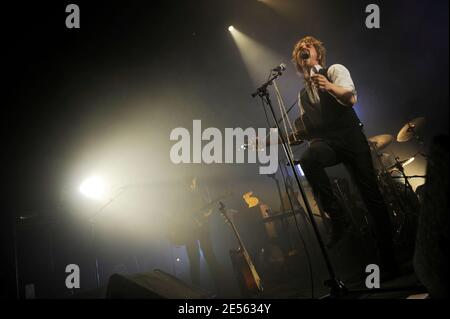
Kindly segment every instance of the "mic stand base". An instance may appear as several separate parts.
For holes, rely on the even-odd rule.
[[[327,295],[321,298],[338,298],[343,297],[348,294],[348,290],[345,286],[343,282],[335,278],[331,278],[333,279],[329,279],[324,282],[324,285],[329,288],[329,295]]]

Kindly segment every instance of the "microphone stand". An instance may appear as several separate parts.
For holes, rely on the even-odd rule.
[[[273,84],[273,81],[282,75],[282,71],[278,69],[276,73],[275,71],[270,78],[253,93],[250,95],[254,98],[259,95],[264,105],[265,105],[269,108],[276,125],[285,155],[289,163],[302,197],[317,240],[329,274],[329,278],[324,283],[329,289],[331,297],[338,297],[343,295],[348,291],[341,281],[337,279],[336,275],[326,248],[313,214],[311,207],[307,198],[305,190],[300,181],[297,170],[296,171],[294,161],[288,149],[288,143],[281,129],[270,98],[268,87]]]
[[[93,247],[94,253],[96,282],[97,288],[100,288],[100,276],[99,269],[98,250],[96,238],[96,228],[95,230],[97,219],[106,208],[129,188],[130,186],[119,187],[117,194],[114,196],[107,202],[99,208],[89,220],[90,228],[90,232],[92,237],[93,243]]]
[[[278,193],[280,199],[281,213],[285,213],[288,211],[285,206],[284,203],[281,189],[279,180],[277,179],[276,174],[269,174],[268,177],[272,179],[273,179],[276,184]],[[286,254],[283,248],[283,252],[286,256],[285,257],[289,256],[289,252],[293,250],[292,244],[289,235],[289,229],[288,231],[289,226],[288,222],[283,218],[282,217],[281,221],[283,229],[287,237],[288,245],[288,253]],[[296,214],[294,210],[292,210],[292,214]],[[279,162],[279,166],[281,164],[280,160]]]

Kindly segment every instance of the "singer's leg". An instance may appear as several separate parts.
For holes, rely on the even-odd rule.
[[[308,181],[311,186],[316,200],[322,209],[329,215],[331,222],[331,233],[326,246],[330,247],[341,239],[344,231],[344,217],[340,206],[337,199],[334,194],[332,188],[328,175],[326,173],[325,168],[330,166],[337,165],[339,161],[336,153],[328,142],[324,140],[318,140],[312,142],[307,150],[303,154],[300,160],[301,167]]]
[[[346,165],[359,191],[368,211],[372,218],[373,224],[373,228],[378,249],[379,256],[380,268],[384,273],[391,272],[397,272],[397,267],[394,254],[392,234],[392,226],[390,220],[388,209],[384,200],[378,187],[370,153],[369,151],[362,153],[358,153],[354,155],[350,162],[347,162]]]

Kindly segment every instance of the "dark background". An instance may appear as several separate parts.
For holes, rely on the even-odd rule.
[[[110,136],[118,136],[137,127],[115,150],[113,146],[104,153],[116,157],[130,150],[120,149],[120,145],[142,148],[148,138],[148,149],[135,155],[143,155],[138,164],[127,158],[118,166],[125,171],[127,166],[142,174],[140,181],[151,181],[154,171],[165,172],[157,177],[158,182],[173,181],[183,169],[173,168],[167,156],[170,146],[168,135],[172,129],[179,126],[190,127],[192,119],[202,119],[205,125],[219,127],[266,127],[265,118],[258,103],[249,97],[255,86],[245,68],[227,27],[232,24],[237,28],[283,57],[288,67],[283,93],[287,102],[294,101],[301,83],[289,61],[293,46],[300,37],[311,34],[323,40],[328,50],[328,64],[341,63],[349,68],[358,90],[357,112],[364,123],[368,135],[388,133],[394,135],[409,120],[418,116],[426,116],[427,126],[423,133],[426,141],[436,134],[448,132],[448,1],[375,1],[381,7],[381,30],[370,30],[365,27],[365,6],[372,1],[282,1],[290,10],[278,11],[257,1],[243,0],[211,1],[77,1],[81,11],[81,29],[65,29],[66,1],[36,1],[2,4],[3,61],[6,68],[3,78],[3,90],[7,99],[2,103],[3,179],[6,183],[1,215],[2,257],[1,274],[2,296],[14,296],[14,273],[12,249],[12,221],[14,217],[44,211],[51,215],[61,207],[61,192],[78,181],[72,177],[82,170],[77,163],[86,159],[78,154],[90,153],[95,160]],[[222,182],[228,185],[254,185],[264,178],[258,175],[256,167],[223,165],[203,169],[205,176],[211,177],[216,185]],[[271,193],[273,184],[269,183],[254,188]],[[274,66],[261,63],[261,69],[269,69]],[[147,168],[145,155],[153,159]],[[400,148],[399,153],[406,154],[410,149]]]

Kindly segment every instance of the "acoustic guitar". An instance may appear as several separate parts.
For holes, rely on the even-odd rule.
[[[243,296],[249,298],[258,296],[263,290],[263,285],[260,277],[254,266],[250,256],[247,251],[236,227],[233,221],[227,213],[225,209],[225,205],[221,202],[219,202],[219,210],[231,227],[238,242],[239,246],[237,249],[231,249],[230,252],[231,261]]]

